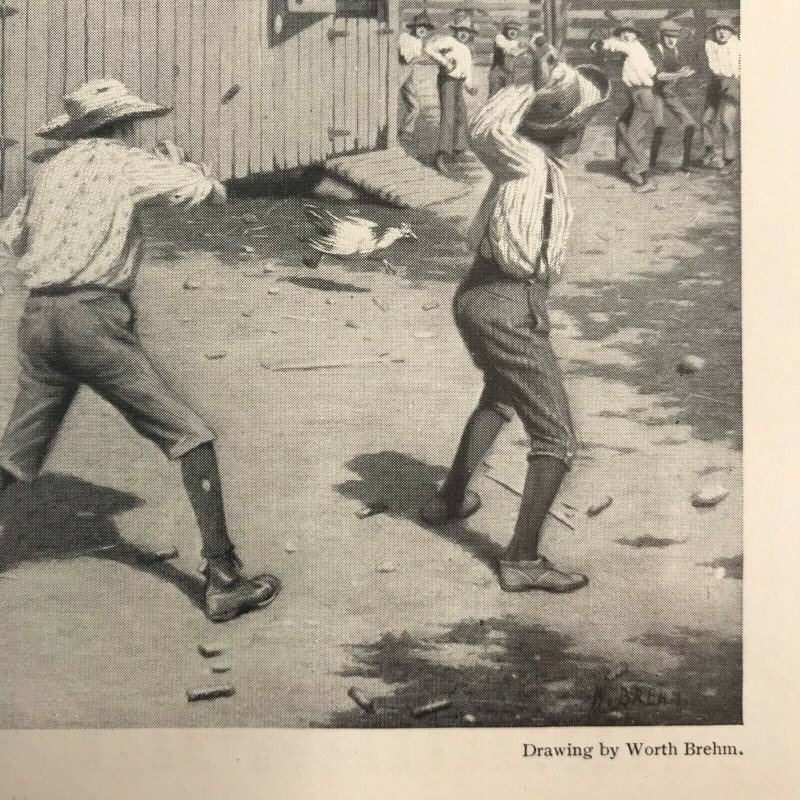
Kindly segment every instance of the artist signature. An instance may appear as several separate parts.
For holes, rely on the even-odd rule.
[[[678,708],[683,704],[684,700],[680,691],[622,679],[624,673],[616,675],[609,676],[596,684],[591,702],[592,710],[612,711],[625,709],[634,706],[654,707],[671,706]]]

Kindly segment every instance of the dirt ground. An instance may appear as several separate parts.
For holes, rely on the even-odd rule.
[[[141,336],[153,358],[216,430],[232,534],[247,565],[280,575],[285,590],[270,608],[215,627],[200,612],[199,543],[177,470],[97,396],[82,391],[38,485],[14,488],[0,504],[0,589],[6,622],[0,629],[0,727],[395,726],[735,723],[741,720],[741,371],[739,197],[736,177],[665,175],[654,195],[636,196],[613,175],[611,129],[597,125],[567,175],[576,212],[567,273],[551,301],[555,345],[563,365],[583,448],[558,500],[575,508],[572,530],[550,518],[542,550],[560,565],[588,573],[590,586],[570,596],[503,594],[491,566],[512,532],[526,463],[523,431],[511,424],[475,483],[485,507],[467,522],[435,531],[419,523],[417,507],[445,474],[463,424],[480,392],[480,382],[449,315],[454,287],[469,265],[468,250],[439,212],[398,210],[364,203],[326,204],[333,210],[411,224],[419,237],[387,253],[399,275],[386,276],[374,262],[326,264],[316,271],[302,265],[306,227],[299,197],[239,199],[224,208],[199,211],[179,230],[153,225],[136,296]],[[8,418],[16,387],[15,332],[25,293],[10,268],[0,273],[0,423]],[[184,690],[221,681],[237,687],[231,698],[189,704]],[[212,677],[197,645],[221,640],[232,671]],[[731,494],[713,510],[692,507],[691,493],[707,484],[722,484]],[[674,367],[688,353],[706,359],[703,371],[682,377]],[[273,367],[325,361],[358,363],[313,371],[276,371]],[[178,559],[149,567],[141,554],[175,545]],[[346,694],[352,685],[376,700],[376,713],[364,713]],[[451,707],[417,720],[410,709],[443,697]],[[480,184],[450,217],[467,217],[482,195]],[[598,517],[587,517],[586,508],[608,494],[614,503]],[[389,510],[361,520],[358,510],[383,500]]]

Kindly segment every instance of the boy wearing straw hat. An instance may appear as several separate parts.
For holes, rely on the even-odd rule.
[[[586,576],[558,569],[539,552],[540,535],[549,509],[572,462],[577,445],[562,378],[549,336],[550,328],[545,304],[549,287],[561,273],[572,215],[563,169],[563,159],[578,150],[588,120],[610,93],[610,82],[603,72],[592,66],[571,67],[559,61],[554,47],[537,41],[534,45],[534,76],[530,84],[510,86],[496,93],[471,121],[470,130],[474,150],[493,174],[494,180],[473,228],[480,243],[473,268],[457,291],[454,303],[455,320],[467,347],[484,379],[483,393],[464,430],[449,474],[440,490],[421,509],[421,518],[432,526],[472,516],[482,505],[479,496],[468,488],[470,480],[487,455],[505,422],[518,414],[531,441],[526,480],[513,537],[496,565],[501,589],[511,592],[543,591],[560,593],[576,591],[588,583]]]
[[[679,45],[679,40],[682,33],[682,27],[673,20],[665,20],[659,27],[659,41],[656,45],[655,60],[657,71],[654,87],[654,129],[650,155],[650,169],[655,170],[666,127],[665,111],[668,110],[680,123],[683,133],[683,157],[680,170],[684,172],[690,172],[693,140],[697,127],[696,121],[676,92],[676,85],[679,80],[694,75],[694,70],[689,67]]]
[[[400,135],[407,138],[413,135],[416,122],[420,112],[420,104],[415,65],[423,56],[424,41],[435,27],[426,12],[422,12],[414,17],[411,22],[406,25],[407,30],[401,33],[398,40],[398,52],[401,72],[400,77],[400,96],[405,110],[400,123]]]
[[[517,19],[505,18],[502,22],[500,31],[495,38],[494,42],[492,63],[489,73],[489,93],[490,97],[498,91],[513,82],[513,60],[525,50],[519,38],[522,25]]]
[[[29,293],[19,328],[20,389],[0,444],[0,492],[16,481],[34,481],[80,386],[87,385],[117,408],[138,432],[158,445],[171,460],[180,461],[184,484],[199,526],[203,545],[206,615],[218,623],[273,600],[280,586],[274,577],[245,578],[227,531],[219,471],[210,428],[176,393],[152,365],[136,333],[130,299],[142,255],[142,237],[138,214],[141,206],[157,199],[188,208],[206,200],[225,202],[225,187],[209,176],[206,166],[188,163],[173,143],[161,143],[154,155],[131,145],[138,121],[167,114],[169,109],[143,100],[114,79],[95,79],[64,98],[66,112],[38,130],[41,137],[74,142],[41,168],[34,187],[0,228],[0,242],[9,253],[19,257],[18,268],[26,274]]]
[[[738,125],[740,98],[740,44],[732,19],[724,17],[715,21],[709,29],[709,35],[705,47],[711,77],[707,91],[706,102],[702,120],[705,151],[704,164],[727,174],[738,153]],[[722,136],[721,146],[717,141],[717,131],[720,127]]]
[[[650,141],[649,128],[653,125],[654,105],[653,87],[656,74],[656,68],[641,40],[643,34],[635,20],[625,20],[617,25],[611,37],[603,41],[590,43],[591,50],[597,50],[599,46],[610,52],[620,53],[625,56],[622,71],[622,79],[629,92],[629,105],[617,122],[617,153],[623,175],[633,186],[635,192],[648,192],[656,189],[649,179],[650,151]]]
[[[439,65],[437,81],[440,104],[440,130],[435,166],[440,173],[447,174],[449,162],[466,152],[468,143],[466,132],[467,114],[464,90],[473,95],[478,91],[473,84],[471,43],[477,31],[473,24],[471,12],[465,10],[458,10],[450,27],[454,34],[436,37],[426,45],[424,52]]]

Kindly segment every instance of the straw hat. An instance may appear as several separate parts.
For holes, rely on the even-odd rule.
[[[464,30],[477,34],[478,30],[474,27],[472,15],[467,11],[457,11],[455,14],[454,21],[448,25],[453,31]]]
[[[422,12],[414,16],[411,22],[405,25],[408,29],[413,31],[420,27],[424,27],[430,30],[435,29],[435,26],[426,12]]]
[[[634,19],[627,19],[618,23],[613,31],[614,35],[627,31],[635,33],[640,37],[643,37],[644,35],[640,26]]]
[[[161,116],[169,112],[169,108],[153,103],[147,102],[133,93],[121,82],[108,78],[101,78],[87,82],[72,93],[64,97],[65,113],[54,118],[37,130],[37,135],[44,138],[59,139],[76,139],[113,122],[129,119]]]
[[[723,28],[728,29],[731,33],[736,34],[736,29],[732,18],[728,17],[719,17],[709,26],[708,31],[709,34],[713,33],[716,29]]]
[[[550,139],[565,135],[585,127],[589,120],[610,95],[612,82],[603,71],[593,65],[570,66],[562,62],[549,83],[539,91],[523,117],[519,132],[534,139]]]

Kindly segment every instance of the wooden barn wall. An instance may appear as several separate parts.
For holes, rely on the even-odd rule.
[[[34,135],[38,126],[63,110],[62,97],[90,78],[106,76],[122,79],[132,90],[174,109],[174,114],[144,124],[141,144],[148,147],[163,138],[174,138],[192,158],[208,162],[223,179],[316,163],[333,154],[385,146],[395,125],[389,121],[397,112],[387,98],[394,95],[397,16],[396,0],[379,0],[376,17],[365,17],[361,0],[343,0],[345,13],[334,15],[287,14],[284,0],[12,0],[17,13],[5,18],[2,28],[2,136],[17,141],[2,151],[2,207],[6,214],[27,188],[37,167],[27,156],[52,145]],[[280,12],[285,23],[280,36],[274,35],[274,18]]]

